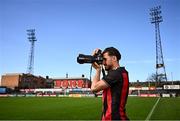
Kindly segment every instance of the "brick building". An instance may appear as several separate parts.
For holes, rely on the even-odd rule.
[[[1,80],[1,86],[5,86],[5,87],[13,89],[18,88],[18,89],[21,88],[19,89],[28,88],[42,88],[46,87],[46,79],[40,76],[30,75],[32,74],[17,73],[14,73],[10,74],[6,74],[2,75]]]

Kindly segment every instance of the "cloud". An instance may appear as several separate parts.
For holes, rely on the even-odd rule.
[[[143,63],[147,64],[154,63],[154,60],[129,60],[131,61],[126,61],[126,63],[131,64],[138,64]]]
[[[129,60],[131,61],[126,61],[127,64],[151,64],[157,62],[154,60]],[[180,58],[166,58],[168,59],[164,59],[165,64],[167,62],[180,62]]]
[[[173,58],[167,58],[169,59],[165,59],[165,61],[170,62],[180,62],[180,58],[175,58],[177,59]]]

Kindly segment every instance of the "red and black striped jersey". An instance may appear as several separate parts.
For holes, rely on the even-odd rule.
[[[124,67],[120,67],[115,70],[110,70],[107,75],[106,75],[102,78],[109,87],[103,90],[103,99],[102,97],[103,105],[102,120],[129,120],[126,114],[126,112],[125,108],[127,100],[129,88],[129,80],[128,73]]]

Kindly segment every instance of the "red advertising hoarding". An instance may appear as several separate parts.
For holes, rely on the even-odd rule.
[[[78,80],[54,80],[54,88],[87,88],[89,84],[87,81],[80,79],[76,79]]]

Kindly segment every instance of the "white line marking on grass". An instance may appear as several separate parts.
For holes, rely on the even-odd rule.
[[[151,110],[147,117],[146,116],[146,121],[150,121],[149,120],[153,113],[160,99],[160,96],[158,99]]]

